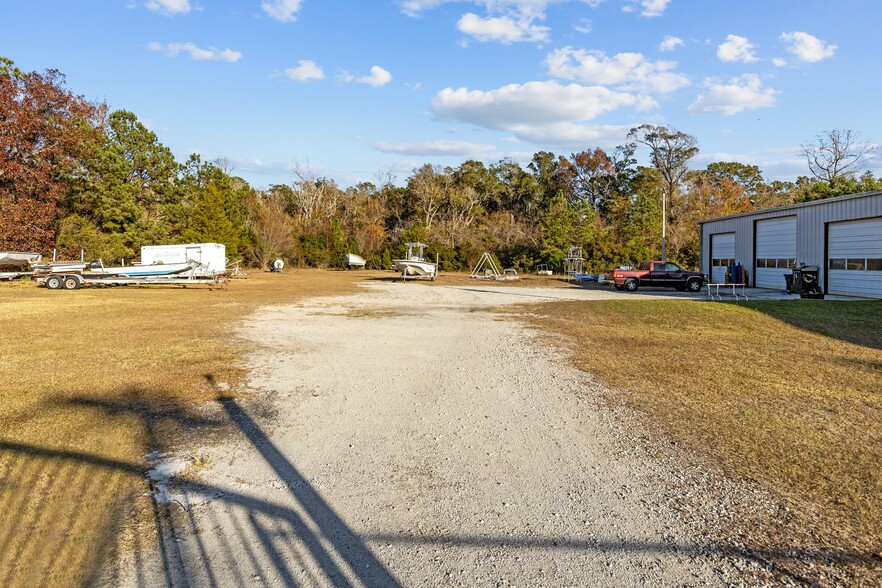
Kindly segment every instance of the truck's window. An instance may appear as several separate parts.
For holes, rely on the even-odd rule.
[[[654,262],[652,271],[660,272],[664,272],[665,270],[665,264],[663,263],[655,263]]]
[[[638,267],[638,269],[643,270],[650,270],[650,263],[648,262],[641,262]]]
[[[671,262],[667,262],[665,265],[665,271],[672,272],[680,272],[683,270],[676,264]]]

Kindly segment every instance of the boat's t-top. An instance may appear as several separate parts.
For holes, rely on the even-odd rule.
[[[405,243],[407,249],[406,259],[412,261],[425,261],[425,251],[428,245],[418,242],[409,242]]]

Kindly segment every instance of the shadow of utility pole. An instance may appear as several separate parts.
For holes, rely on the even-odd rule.
[[[698,557],[709,553],[758,562],[797,583],[811,586],[814,581],[788,568],[794,559],[862,566],[871,564],[865,555],[843,551],[799,549],[790,546],[754,551],[723,545],[704,547],[656,542],[627,541],[615,542],[563,537],[512,537],[449,535],[426,536],[403,533],[378,533],[358,536],[269,438],[251,416],[231,396],[216,399],[227,416],[287,488],[273,500],[173,475],[159,482],[149,481],[153,529],[136,528],[124,550],[125,557],[100,575],[94,570],[89,583],[110,585],[165,586],[213,586],[262,584],[291,586],[310,585],[399,587],[401,582],[373,553],[365,541],[406,546],[431,545],[465,550],[487,547],[502,547],[528,550],[575,551],[589,555],[620,552],[654,554],[673,552]],[[12,470],[22,484],[36,487],[39,480],[47,479],[76,492],[67,471],[74,466],[86,465],[105,476],[99,483],[121,474],[145,477],[144,466],[80,452],[49,449],[0,439],[0,453],[12,457]],[[24,509],[0,509],[0,519],[13,517],[6,526],[31,535],[24,543],[40,540],[37,533],[27,531]],[[29,551],[25,547],[6,547],[9,537],[0,537],[0,554],[13,555]],[[161,414],[166,418],[182,419],[175,411]],[[110,405],[115,410],[130,411],[130,405]],[[10,481],[0,474],[0,487]],[[88,492],[82,492],[82,501],[91,499]],[[66,521],[63,526],[72,527],[75,521]],[[94,406],[106,410],[108,405]]]
[[[399,586],[398,582],[389,571],[376,557],[358,535],[354,533],[285,456],[272,443],[248,414],[230,396],[217,399],[232,421],[249,440],[280,479],[285,482],[294,498],[315,526],[321,537],[310,531],[306,525],[297,524],[301,539],[316,561],[329,577],[344,579],[343,572],[323,546],[320,539],[324,538],[332,547],[335,553],[343,559],[353,573],[368,586]],[[271,543],[263,543],[278,564],[283,564],[278,554],[271,550]],[[265,534],[257,533],[265,539]]]

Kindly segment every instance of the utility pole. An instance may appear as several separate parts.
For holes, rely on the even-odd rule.
[[[663,191],[662,198],[663,202],[662,211],[662,229],[661,252],[661,260],[666,262],[666,195]]]

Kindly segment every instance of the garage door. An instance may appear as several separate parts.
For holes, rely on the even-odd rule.
[[[832,294],[855,295],[882,298],[882,218],[861,220],[829,224],[828,237],[828,292]]]
[[[735,233],[711,234],[711,279],[713,283],[724,283],[726,270],[729,265],[735,263]]]
[[[783,290],[786,285],[784,277],[784,273],[790,273],[796,265],[796,216],[759,221],[756,225],[756,287]]]

